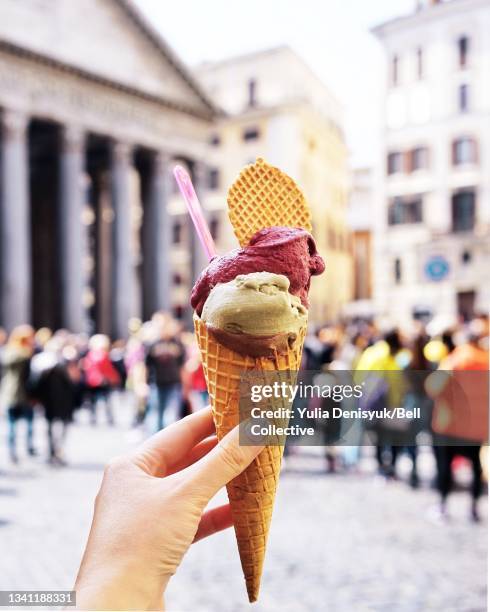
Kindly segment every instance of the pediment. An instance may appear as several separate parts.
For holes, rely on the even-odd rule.
[[[169,101],[204,114],[210,114],[212,107],[191,75],[129,0],[0,0],[0,40],[96,76]]]

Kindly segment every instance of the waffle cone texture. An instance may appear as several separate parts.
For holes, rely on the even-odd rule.
[[[230,220],[241,247],[247,245],[253,235],[261,229],[273,226],[278,226],[302,228],[311,233],[312,229],[310,209],[302,192],[291,178],[279,169],[270,165],[261,158],[257,158],[255,163],[244,168],[237,179],[229,189],[227,198]]]
[[[243,573],[250,603],[256,601],[258,597],[268,537],[284,447],[276,445],[266,447],[250,465],[247,469],[227,485],[227,489]],[[196,314],[194,320],[196,336],[201,353],[218,439],[220,440],[239,423],[239,392],[240,382],[243,372],[252,370],[265,371],[290,371],[294,382],[300,363],[305,331],[303,330],[294,347],[283,355],[277,355],[273,358],[256,358],[240,354],[220,344]]]

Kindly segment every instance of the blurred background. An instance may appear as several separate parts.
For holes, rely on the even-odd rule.
[[[260,156],[290,174],[304,191],[312,210],[314,238],[327,266],[325,275],[313,280],[305,367],[311,370],[368,367],[428,370],[440,367],[459,348],[471,354],[470,366],[488,368],[488,318],[490,291],[490,0],[379,0],[374,4],[355,0],[264,2],[190,1],[171,5],[153,0],[0,0],[0,497],[0,589],[71,588],[88,530],[93,502],[105,461],[139,443],[145,436],[205,404],[206,388],[191,330],[190,288],[206,262],[170,173],[177,162],[190,171],[220,254],[238,245],[227,216],[226,192],[243,167]],[[476,502],[486,485],[485,448],[437,456],[428,423],[426,437],[404,452],[366,447],[296,449],[288,454],[278,496],[258,610],[486,610],[486,501]],[[248,610],[232,532],[194,546],[169,592],[169,610]]]

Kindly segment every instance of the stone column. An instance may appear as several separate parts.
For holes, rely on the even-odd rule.
[[[86,331],[87,324],[83,298],[85,280],[84,267],[84,257],[86,250],[86,228],[83,222],[83,209],[85,202],[84,153],[85,134],[79,127],[65,126],[62,132],[60,159],[60,248],[62,319],[63,326],[76,333]]]
[[[125,143],[118,142],[113,144],[111,154],[111,181],[112,203],[114,218],[113,224],[112,301],[112,333],[115,338],[123,338],[127,336],[129,319],[135,315],[136,289],[134,278],[134,265],[132,249],[131,192],[132,148]]]
[[[164,310],[169,311],[171,306],[170,292],[171,288],[171,267],[170,263],[171,235],[170,221],[167,208],[170,189],[170,155],[159,151],[153,158],[147,201],[145,205],[144,215],[148,217],[143,221],[146,229],[144,239],[148,241],[144,249],[145,256],[149,258],[144,267],[146,272],[144,281],[145,302],[150,311]]]
[[[1,283],[0,292],[2,324],[10,331],[15,325],[31,322],[31,241],[28,154],[28,146],[26,132],[28,121],[27,117],[19,113],[7,111],[1,117],[2,125],[0,183],[1,188],[0,199],[0,275]]]

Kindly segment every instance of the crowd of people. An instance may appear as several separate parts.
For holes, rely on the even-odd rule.
[[[105,334],[96,334],[90,337],[83,334],[75,334],[63,329],[53,332],[45,327],[35,331],[30,325],[18,325],[8,336],[0,329],[0,408],[6,415],[8,423],[8,446],[10,459],[14,464],[19,462],[17,426],[20,421],[26,421],[26,452],[31,456],[37,454],[33,433],[36,410],[46,418],[48,443],[48,462],[58,466],[64,465],[63,446],[67,431],[77,409],[86,408],[94,425],[102,415],[110,426],[115,424],[115,409],[122,394],[131,396],[134,409],[134,426],[145,424],[153,431],[162,429],[164,425],[206,405],[207,393],[202,365],[191,333],[184,331],[180,323],[165,313],[156,313],[151,320],[143,324],[136,320],[130,322],[130,334],[127,341],[118,340],[113,342]]]
[[[208,403],[205,378],[194,336],[167,313],[158,312],[147,322],[129,321],[129,339],[112,342],[106,335],[96,334],[90,337],[65,330],[34,329],[28,325],[20,325],[8,335],[0,328],[0,414],[5,414],[8,423],[7,438],[10,461],[19,462],[17,426],[22,421],[26,422],[26,453],[37,455],[34,433],[35,413],[43,414],[46,422],[48,461],[57,466],[66,465],[63,450],[66,433],[77,409],[86,408],[94,426],[102,416],[110,426],[117,421],[116,409],[120,397],[129,397],[134,408],[133,427],[147,427],[149,432],[161,429],[168,423],[200,409]],[[433,322],[427,326],[415,321],[409,333],[396,329],[382,329],[371,321],[364,320],[332,325],[318,326],[305,340],[302,369],[313,377],[338,377],[339,372],[359,373],[369,371],[403,373],[403,397],[390,398],[388,391],[375,399],[379,403],[423,407],[422,428],[431,435],[437,471],[436,486],[440,494],[439,514],[443,517],[447,515],[447,498],[451,490],[453,466],[463,457],[470,462],[473,472],[471,516],[478,521],[477,501],[482,489],[482,447],[484,439],[463,444],[454,431],[444,434],[435,424],[441,413],[437,393],[428,391],[427,377],[436,370],[488,371],[488,316],[479,316],[468,322],[437,328]],[[359,463],[366,440],[376,448],[376,458],[380,475],[387,480],[397,479],[397,458],[405,450],[412,461],[410,485],[418,487],[417,447],[421,424],[413,432],[389,430],[391,425],[378,419],[371,428],[361,426],[351,429],[347,443],[338,443],[340,431],[325,432],[327,471],[354,470]],[[295,451],[290,447],[285,454]]]
[[[323,429],[328,471],[356,468],[363,445],[375,446],[379,475],[388,481],[397,479],[397,459],[403,451],[409,455],[412,465],[409,481],[412,487],[417,488],[420,481],[417,464],[420,433],[425,444],[431,442],[437,472],[434,484],[440,494],[440,502],[435,509],[435,517],[447,519],[447,499],[453,487],[453,471],[460,461],[469,461],[472,470],[471,503],[470,517],[475,521],[479,520],[477,501],[482,491],[482,473],[487,463],[488,416],[489,324],[488,315],[480,315],[469,321],[449,324],[445,318],[434,319],[427,325],[415,320],[409,331],[392,328],[381,329],[372,322],[361,322],[321,327],[305,341],[303,366],[307,372],[317,372],[309,382],[315,383],[328,376],[331,382],[342,382],[347,372],[352,380],[362,380],[371,383],[371,393],[358,403],[363,411],[376,411],[377,407],[403,407],[407,410],[420,408],[420,419],[404,419],[378,418],[367,426],[362,418],[349,424],[348,433],[343,438],[342,421]],[[323,403],[327,409],[332,401],[327,398]],[[342,407],[349,408],[349,401],[343,400]],[[452,372],[452,379],[443,374],[448,371]]]

